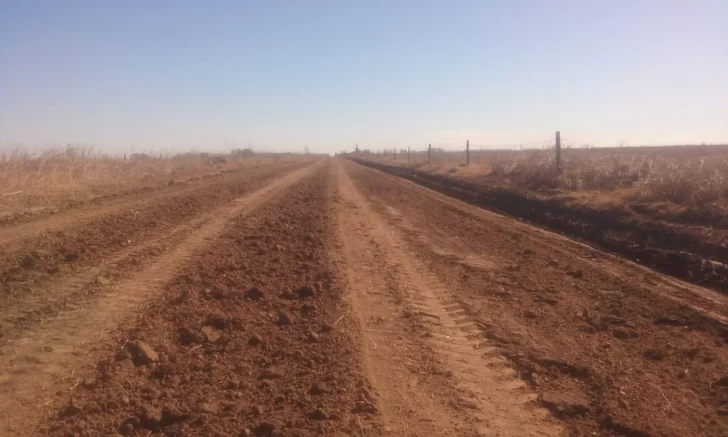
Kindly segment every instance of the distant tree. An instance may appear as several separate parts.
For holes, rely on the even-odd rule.
[[[235,155],[250,156],[254,155],[255,153],[252,149],[248,148],[243,149],[237,148],[236,148],[231,151],[231,154]]]
[[[130,157],[130,159],[135,161],[148,160],[152,159],[152,157],[144,153],[132,153]]]

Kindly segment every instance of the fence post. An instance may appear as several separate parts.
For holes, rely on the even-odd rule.
[[[467,140],[466,143],[466,165],[469,165],[470,158],[470,154],[469,151],[470,151],[469,146],[469,140]]]
[[[555,135],[555,139],[556,161],[556,167],[557,171],[561,172],[561,146],[560,135],[560,131],[557,131]]]
[[[408,145],[407,154],[407,161],[409,164],[410,160],[410,148]]]
[[[397,151],[396,146],[393,150],[394,150],[393,154],[394,153],[393,157],[394,155],[394,161],[396,161]]]
[[[431,144],[429,144],[428,147],[428,163],[431,163]]]

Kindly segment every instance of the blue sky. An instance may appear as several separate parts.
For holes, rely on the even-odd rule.
[[[0,148],[39,148],[76,143],[111,151],[218,150],[235,146],[280,151],[337,151],[359,145],[370,148],[443,146],[460,148],[466,139],[481,147],[546,140],[558,129],[567,140],[593,145],[728,142],[728,1],[647,0],[579,1],[393,1],[144,1],[0,1]]]

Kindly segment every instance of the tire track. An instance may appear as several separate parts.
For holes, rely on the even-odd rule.
[[[38,324],[45,318],[53,317],[60,311],[75,307],[80,303],[76,300],[98,293],[100,289],[107,288],[115,282],[114,277],[118,277],[125,271],[143,268],[138,260],[147,261],[147,256],[153,257],[162,256],[196,230],[203,226],[212,219],[214,213],[206,213],[174,228],[163,235],[146,241],[141,244],[124,248],[113,253],[99,265],[80,270],[78,273],[65,277],[48,288],[47,293],[30,295],[27,299],[12,303],[2,308],[0,315],[0,331],[6,333],[6,338],[21,336],[27,329]]]
[[[430,248],[433,253],[444,258],[476,269],[490,271],[495,271],[502,262],[491,255],[487,256],[477,253],[469,251],[463,251],[461,247],[457,247],[436,234],[428,234],[420,231],[395,208],[386,204],[377,198],[372,198],[372,204],[380,204],[384,212],[389,218],[390,224],[401,229],[406,233],[425,245]]]
[[[536,397],[505,363],[494,344],[482,337],[480,329],[451,295],[451,291],[410,252],[405,241],[372,210],[368,203],[357,191],[342,165],[338,163],[337,168],[341,200],[346,207],[341,209],[340,225],[353,307],[357,310],[365,332],[369,333],[373,342],[379,341],[385,346],[383,353],[376,344],[365,351],[376,387],[380,392],[384,419],[395,435],[430,435],[433,427],[437,430],[435,435],[487,435],[554,436],[564,434],[545,410],[529,405]],[[415,372],[426,371],[443,374],[444,378],[429,378],[426,384],[419,384],[410,377],[413,360]],[[402,397],[412,387],[428,390],[431,399]],[[377,263],[377,257],[382,266],[362,272],[361,264]],[[404,325],[398,317],[410,321],[413,329],[406,333],[401,330]],[[388,296],[379,296],[371,290],[388,286]],[[388,376],[377,373],[381,369],[388,369]],[[360,238],[352,239],[350,235],[363,236],[366,244]],[[427,422],[421,422],[423,416],[429,418]]]
[[[434,202],[446,205],[458,214],[463,214],[494,224],[502,233],[527,239],[531,243],[538,245],[547,245],[550,249],[561,256],[570,258],[585,266],[598,269],[616,278],[623,276],[626,270],[635,275],[641,275],[649,281],[642,289],[691,307],[697,311],[724,324],[728,324],[728,318],[723,314],[728,304],[728,297],[724,295],[678,279],[658,273],[648,267],[600,250],[579,241],[571,239],[564,235],[535,226],[468,203],[417,184],[409,180],[387,174],[375,169],[368,169],[374,178],[384,176],[421,195],[429,197]]]
[[[72,228],[54,229],[57,223],[51,223],[51,228],[31,237],[22,225],[13,229],[19,241],[0,243],[0,339],[17,335],[17,331],[31,327],[42,318],[53,314],[53,304],[64,305],[69,302],[64,291],[79,288],[67,286],[70,279],[76,283],[105,270],[110,276],[99,280],[105,284],[107,280],[141,268],[148,260],[163,253],[191,231],[187,225],[199,226],[199,217],[211,217],[212,212],[238,198],[265,186],[283,174],[293,170],[290,165],[256,170],[247,173],[230,175],[212,184],[208,182],[197,184],[197,188],[151,201],[143,196],[131,207],[118,207],[113,211],[85,221],[79,220]],[[84,287],[83,294],[94,293],[93,288]],[[117,266],[107,266],[112,260]]]
[[[32,218],[0,223],[0,242],[7,246],[20,240],[31,238],[50,231],[59,231],[69,227],[76,227],[95,218],[114,213],[121,210],[137,208],[142,204],[172,197],[182,197],[213,186],[230,183],[240,177],[243,172],[249,173],[251,169],[244,169],[225,174],[205,176],[185,182],[154,189],[131,190],[131,192],[111,195],[109,199],[93,200],[79,206],[66,209],[56,212],[51,212]],[[301,166],[296,161],[252,170],[263,175],[268,174],[273,170],[287,171]]]
[[[91,363],[95,344],[99,343],[106,333],[127,319],[133,318],[136,311],[157,294],[161,286],[184,266],[185,261],[193,254],[211,244],[213,239],[223,232],[228,222],[234,218],[247,215],[321,166],[314,164],[283,176],[261,189],[238,199],[214,212],[211,218],[169,252],[155,260],[133,277],[114,286],[108,286],[97,295],[60,314],[54,320],[48,320],[21,338],[12,341],[0,348],[0,436],[24,435],[33,428],[36,416],[51,405],[55,391],[79,384],[76,371]]]
[[[370,209],[382,216],[426,268],[451,289],[452,294],[527,383],[539,395],[538,400],[572,435],[636,436],[679,435],[691,436],[726,435],[725,409],[728,391],[716,389],[721,383],[726,367],[725,346],[728,342],[723,297],[717,293],[684,284],[563,237],[458,202],[401,180],[350,164],[345,166],[362,195],[377,195]],[[495,270],[474,267],[465,260],[472,254],[495,262]]]

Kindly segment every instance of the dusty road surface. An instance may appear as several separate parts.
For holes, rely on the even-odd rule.
[[[169,188],[3,226],[0,235],[0,436],[503,436],[728,436],[728,334],[726,296],[678,281],[565,238],[467,204],[381,172],[338,159],[288,163],[208,179],[180,188]]]

